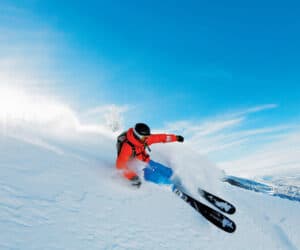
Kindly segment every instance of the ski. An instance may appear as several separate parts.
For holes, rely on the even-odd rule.
[[[233,233],[236,229],[236,224],[230,219],[221,213],[214,209],[206,205],[190,196],[177,188],[177,187],[173,186],[172,191],[178,196],[192,207],[203,216],[210,222],[216,226],[224,231],[229,233]]]
[[[205,189],[198,188],[198,191],[200,195],[214,206],[223,212],[227,213],[228,214],[234,214],[236,210],[235,206],[227,201],[219,197],[204,190]]]

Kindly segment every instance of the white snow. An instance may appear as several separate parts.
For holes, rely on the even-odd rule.
[[[114,150],[104,153],[100,147],[98,153],[85,151],[85,145],[62,146],[65,153],[61,154],[47,148],[2,135],[0,149],[1,158],[0,187],[0,249],[7,249],[299,249],[300,245],[299,233],[300,227],[299,203],[242,190],[219,182],[209,178],[217,169],[206,167],[199,156],[198,160],[185,158],[185,145],[176,146],[177,154],[166,155],[166,150],[162,155],[172,163],[178,174],[182,174],[184,183],[190,180],[186,187],[197,197],[195,186],[202,185],[237,205],[237,213],[230,217],[237,222],[237,231],[232,235],[224,233],[209,223],[177,197],[166,189],[146,182],[139,190],[132,189],[114,170]],[[166,149],[169,145],[163,145]]]
[[[229,216],[237,223],[237,231],[231,235],[218,229],[166,188],[149,183],[144,182],[141,188],[137,190],[129,186],[114,168],[115,156],[115,133],[104,132],[100,133],[98,128],[93,130],[69,129],[66,137],[61,127],[59,133],[45,132],[54,126],[53,121],[49,127],[45,123],[43,130],[34,131],[36,125],[31,122],[31,130],[26,125],[12,129],[8,124],[0,135],[0,249],[126,249],[130,250],[177,249],[231,249],[263,249],[300,249],[300,203],[236,188],[220,181],[223,174],[215,165],[182,144],[177,143],[152,146],[152,159],[172,167],[190,193],[196,198],[201,198],[197,193],[198,185],[235,204],[237,208],[236,214]]]

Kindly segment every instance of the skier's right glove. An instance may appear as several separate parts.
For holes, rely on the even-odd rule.
[[[135,175],[137,176],[135,176],[130,179],[131,185],[137,188],[139,188],[140,187],[142,183],[139,177],[140,176]]]
[[[176,135],[176,138],[178,142],[184,142],[184,137],[180,135]]]

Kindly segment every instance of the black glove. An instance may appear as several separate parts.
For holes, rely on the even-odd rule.
[[[140,187],[142,183],[139,177],[140,176],[135,176],[131,178],[130,181],[132,186],[139,188]]]
[[[184,137],[180,135],[176,135],[176,138],[178,142],[184,142]]]

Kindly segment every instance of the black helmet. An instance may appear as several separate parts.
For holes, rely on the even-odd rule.
[[[139,138],[143,137],[144,136],[149,136],[151,133],[149,126],[143,123],[137,123],[133,129],[134,134]]]

